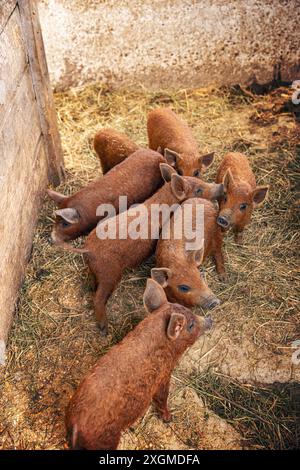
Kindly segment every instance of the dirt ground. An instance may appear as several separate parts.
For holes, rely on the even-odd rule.
[[[216,161],[206,178],[213,178],[219,161],[228,150],[238,150],[246,153],[256,174],[258,183],[271,185],[267,203],[255,212],[242,247],[235,245],[231,234],[225,240],[226,266],[230,278],[226,284],[219,283],[212,262],[207,263],[207,278],[210,286],[222,301],[222,305],[212,312],[215,327],[204,339],[200,339],[185,356],[173,374],[170,403],[174,421],[167,425],[162,423],[151,408],[141,420],[122,437],[121,449],[179,449],[292,448],[299,447],[300,385],[300,365],[292,363],[293,341],[300,339],[298,299],[299,291],[299,196],[296,185],[300,154],[299,109],[291,104],[291,89],[279,88],[259,96],[241,88],[184,90],[151,93],[142,89],[114,91],[96,85],[59,94],[55,97],[68,177],[59,189],[68,195],[100,174],[100,167],[91,147],[91,139],[98,128],[109,126],[125,132],[139,144],[146,147],[146,111],[156,106],[170,106],[189,122],[203,150],[216,151]],[[64,252],[49,243],[54,205],[46,199],[41,213],[13,327],[9,339],[6,366],[0,369],[0,449],[62,449],[65,445],[64,414],[65,407],[76,386],[98,357],[125,336],[145,314],[142,304],[142,294],[154,260],[150,258],[136,270],[127,272],[109,302],[110,331],[107,338],[100,337],[93,316],[92,293],[84,260],[81,256]],[[205,313],[199,308],[194,310],[201,316]]]

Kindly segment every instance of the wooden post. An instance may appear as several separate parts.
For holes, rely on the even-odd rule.
[[[18,6],[20,11],[23,36],[27,50],[30,68],[36,101],[38,106],[42,132],[45,143],[45,148],[49,166],[49,179],[54,186],[59,185],[64,178],[64,172],[62,151],[60,137],[57,125],[56,115],[46,59],[43,40],[40,25],[36,3],[32,0],[18,0]]]
[[[0,0],[0,192],[0,328],[0,364],[4,362],[6,340],[11,323],[27,262],[30,255],[34,230],[46,188],[50,180],[55,185],[60,183],[64,175],[61,143],[56,121],[56,116],[36,6],[32,0]]]

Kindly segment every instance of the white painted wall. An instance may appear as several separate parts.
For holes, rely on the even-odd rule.
[[[273,78],[275,65],[281,64],[282,78],[292,80],[300,77],[300,0],[98,0],[38,0],[44,39],[52,82],[57,88],[66,88],[72,85],[78,85],[91,81],[101,81],[115,86],[132,85],[143,83],[146,87],[195,86],[218,84],[248,83],[255,79],[260,82],[267,82]]]

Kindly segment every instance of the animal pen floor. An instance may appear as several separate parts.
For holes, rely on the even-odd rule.
[[[146,146],[146,111],[157,105],[170,106],[188,121],[203,149],[215,150],[217,160],[207,176],[212,177],[221,158],[229,150],[243,151],[247,154],[260,184],[270,184],[270,194],[267,203],[255,213],[243,247],[236,247],[230,234],[225,241],[226,264],[229,280],[227,284],[219,283],[212,262],[207,263],[208,283],[222,301],[222,305],[212,312],[215,328],[204,338],[200,339],[184,357],[173,375],[170,403],[174,418],[170,424],[163,424],[151,409],[122,439],[122,449],[151,448],[175,449],[286,448],[299,447],[300,365],[292,364],[292,342],[300,338],[297,296],[299,235],[297,231],[296,162],[300,136],[291,105],[291,91],[286,88],[275,89],[270,93],[259,96],[239,88],[183,90],[175,92],[148,92],[142,89],[114,91],[98,85],[57,93],[55,97],[68,177],[59,189],[68,195],[99,175],[99,163],[91,147],[91,138],[100,127],[111,126],[125,132],[139,144]],[[0,447],[4,449],[61,449],[65,447],[64,409],[73,390],[98,357],[121,339],[144,315],[142,294],[154,260],[150,259],[137,269],[126,273],[109,303],[110,333],[106,339],[99,336],[92,311],[92,294],[84,261],[81,256],[65,252],[48,242],[53,218],[53,204],[46,199],[36,229],[33,248],[8,345],[7,364],[0,371]]]

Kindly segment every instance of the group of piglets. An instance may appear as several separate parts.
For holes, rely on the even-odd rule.
[[[49,196],[57,205],[55,224],[51,235],[53,243],[71,251],[84,254],[95,283],[94,310],[100,333],[105,336],[108,331],[106,305],[126,269],[136,267],[156,250],[156,267],[152,269],[143,297],[145,309],[149,314],[126,337],[99,360],[81,384],[67,407],[66,422],[68,444],[71,449],[117,449],[122,432],[144,414],[153,399],[160,417],[168,422],[171,417],[167,404],[171,373],[180,357],[212,324],[211,320],[195,316],[188,307],[200,306],[205,309],[213,309],[221,303],[207,284],[202,266],[206,258],[213,256],[219,278],[226,281],[222,244],[225,232],[232,227],[237,243],[242,243],[244,229],[250,220],[253,209],[266,198],[268,186],[258,186],[246,156],[239,153],[227,153],[219,166],[215,183],[205,182],[202,175],[213,162],[214,153],[201,154],[190,128],[170,108],[158,108],[149,113],[147,123],[149,149],[140,148],[125,135],[112,129],[98,131],[94,139],[94,148],[100,160],[104,176],[100,177],[78,192],[69,197],[48,189]],[[98,230],[104,222],[104,215],[96,210],[101,204],[111,204],[115,210],[108,222],[116,222],[117,228],[135,219],[129,206],[141,204],[147,209],[145,222],[152,228],[151,234],[161,231],[163,222],[161,217],[154,220],[150,209],[153,204],[163,204],[170,207],[175,203],[189,207],[194,225],[198,205],[204,210],[203,233],[204,241],[199,249],[187,251],[185,238],[178,239],[174,233],[174,224],[170,224],[169,238],[157,238],[149,234],[148,238],[125,238],[117,232],[114,238],[98,238]],[[75,248],[69,242],[83,235],[88,235],[83,248]],[[127,196],[127,208],[119,208],[119,196]]]

